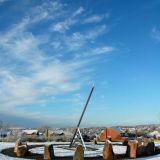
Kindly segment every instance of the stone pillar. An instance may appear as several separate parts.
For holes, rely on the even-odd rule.
[[[153,155],[155,151],[155,146],[154,142],[149,142],[147,146],[146,147],[146,153],[149,157],[149,155]]]
[[[45,138],[48,139],[49,137],[49,130],[47,128],[45,131]]]
[[[45,145],[44,148],[44,160],[50,160],[54,158],[54,154],[53,145],[51,144],[49,145]]]
[[[137,149],[137,156],[146,156],[146,147],[142,145],[140,146],[138,146]]]
[[[150,139],[148,138],[144,138],[144,144],[142,145],[147,146],[150,141]]]
[[[140,137],[137,138],[138,144],[138,146],[142,146],[142,138]]]
[[[123,142],[123,146],[127,146],[128,144],[128,139],[125,139]]]
[[[114,154],[112,146],[111,141],[107,140],[104,145],[103,152],[103,159],[106,160],[115,160],[116,158]]]
[[[18,146],[22,145],[22,142],[20,138],[18,139],[17,139],[15,143],[14,152],[17,153],[18,147]]]
[[[137,152],[137,145],[138,147],[137,143],[139,142],[132,140],[134,141],[128,141],[127,150],[127,155],[131,158],[136,158]]]
[[[73,160],[84,160],[84,150],[82,145],[80,143],[76,148],[76,150],[73,157]]]
[[[27,146],[25,145],[20,145],[22,146],[18,146],[16,154],[17,154],[17,157],[22,157],[26,155],[28,151],[27,148]]]
[[[93,144],[97,144],[97,141],[95,137],[93,140]]]
[[[100,140],[100,138],[97,134],[96,139],[96,141],[99,142]]]

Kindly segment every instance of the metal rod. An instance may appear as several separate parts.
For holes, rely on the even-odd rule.
[[[93,86],[88,97],[85,105],[79,120],[77,125],[76,128],[76,129],[72,138],[70,145],[71,148],[72,146],[72,144],[76,135],[77,132],[81,122],[85,112],[88,104],[89,102],[94,89],[94,86]]]
[[[79,128],[78,127],[78,132],[80,136],[84,149],[86,150],[86,145],[85,144],[82,136]]]

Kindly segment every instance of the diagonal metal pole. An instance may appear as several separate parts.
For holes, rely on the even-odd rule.
[[[69,147],[72,147],[73,142],[76,135],[79,127],[80,125],[85,112],[88,104],[89,102],[94,89],[94,86],[93,86],[88,97],[85,105],[79,120],[77,125],[76,128],[76,129],[73,136]]]

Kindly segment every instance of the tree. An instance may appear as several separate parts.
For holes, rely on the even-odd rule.
[[[49,130],[50,127],[47,125],[41,125],[43,126],[39,127],[39,131],[43,133],[47,130]]]

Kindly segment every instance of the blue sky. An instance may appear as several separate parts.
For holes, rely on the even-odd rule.
[[[55,127],[72,127],[76,125],[92,85],[95,84],[95,89],[82,123],[82,126],[101,126],[124,125],[147,124],[156,123],[160,122],[160,63],[160,22],[159,18],[160,12],[160,0],[151,0],[119,0],[79,0],[75,1],[67,0],[29,0],[25,1],[17,0],[0,0],[0,115],[1,119],[13,124],[21,126],[36,126],[46,124]]]

